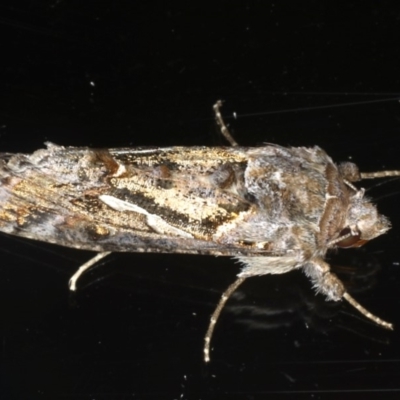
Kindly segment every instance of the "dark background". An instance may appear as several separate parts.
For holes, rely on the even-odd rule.
[[[0,8],[0,149],[7,152],[33,152],[49,140],[61,145],[105,147],[131,146],[226,145],[214,123],[212,105],[218,99],[226,100],[223,112],[239,144],[251,146],[271,141],[285,146],[320,145],[337,161],[352,159],[365,171],[400,168],[400,9],[397,2],[254,1],[232,2],[128,2],[118,1],[86,2],[56,0],[23,2],[2,1]],[[357,250],[344,250],[328,257],[353,295],[372,312],[394,323],[397,330],[390,333],[366,320],[347,304],[326,302],[322,296],[316,296],[308,280],[300,272],[248,280],[227,305],[215,330],[211,363],[206,366],[202,359],[203,338],[210,316],[223,290],[233,281],[240,268],[230,259],[194,256],[115,254],[82,278],[75,296],[68,291],[68,278],[92,253],[0,235],[0,313],[1,399],[247,399],[274,398],[341,399],[398,398],[400,388],[399,241],[400,237],[399,180],[372,189],[369,193],[394,224],[390,233]],[[368,181],[363,185],[370,188],[377,183]]]

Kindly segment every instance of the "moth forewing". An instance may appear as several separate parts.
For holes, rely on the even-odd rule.
[[[373,173],[360,173],[354,163],[335,164],[321,148],[288,148],[271,144],[258,147],[239,147],[224,124],[220,111],[221,101],[213,107],[217,122],[232,147],[188,147],[99,149],[64,147],[47,143],[47,147],[30,154],[0,154],[0,231],[33,239],[99,252],[97,256],[82,265],[69,282],[73,291],[81,274],[110,252],[154,252],[222,255],[236,257],[243,266],[238,278],[223,295],[212,317],[205,339],[204,358],[209,361],[211,337],[217,318],[230,295],[246,278],[259,275],[284,273],[301,268],[309,277],[317,291],[334,301],[345,299],[367,317],[380,325],[392,329],[391,325],[368,312],[352,298],[324,260],[327,251],[332,248],[356,247],[386,232],[390,225],[388,220],[377,212],[376,208],[353,183],[363,179],[400,175],[400,171],[388,171]]]

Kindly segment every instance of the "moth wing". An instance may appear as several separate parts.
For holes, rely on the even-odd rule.
[[[66,246],[97,251],[138,251],[225,255],[268,254],[267,252],[237,243],[225,244],[212,240],[212,235],[220,224],[229,220],[250,206],[240,193],[240,175],[243,169],[242,159],[229,158],[229,162],[220,167],[220,161],[227,158],[227,151],[220,149],[211,151],[201,148],[91,150],[86,148],[69,148],[48,144],[48,148],[37,151],[30,155],[0,153],[0,230],[7,233]]]

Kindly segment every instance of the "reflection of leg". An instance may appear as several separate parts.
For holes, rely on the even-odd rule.
[[[69,282],[69,288],[72,292],[76,290],[76,283],[79,278],[83,273],[100,260],[112,253],[110,252],[101,252],[103,253],[99,253],[81,266],[74,274],[71,278]]]
[[[367,318],[388,329],[393,329],[392,324],[385,321],[374,315],[367,310],[348,294],[342,283],[337,276],[330,272],[330,266],[326,262],[319,258],[315,258],[307,263],[304,267],[304,270],[306,274],[311,280],[317,291],[322,293],[326,296],[328,300],[338,301],[344,299],[348,301],[351,305]]]

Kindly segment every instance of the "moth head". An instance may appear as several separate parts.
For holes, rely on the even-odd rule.
[[[350,203],[347,212],[344,227],[341,231],[335,245],[342,248],[355,247],[359,247],[371,240],[387,232],[390,228],[390,222],[386,217],[378,213],[376,206],[371,203],[368,198],[364,198],[364,190],[360,189],[355,195],[350,198]]]

